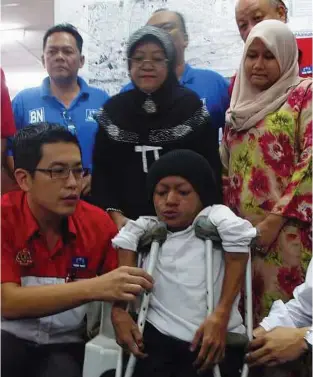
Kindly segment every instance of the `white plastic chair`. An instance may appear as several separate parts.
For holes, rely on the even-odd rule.
[[[116,342],[115,336],[111,320],[111,309],[112,305],[108,303],[102,303],[100,331],[96,337],[86,343],[83,371],[83,377],[100,377],[104,373],[110,370],[116,370],[118,355],[120,347]]]

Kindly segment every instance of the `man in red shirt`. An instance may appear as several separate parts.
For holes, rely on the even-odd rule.
[[[21,190],[8,193],[2,196],[2,227],[1,306],[2,322],[1,336],[2,344],[1,351],[2,355],[1,366],[3,377],[20,377],[24,376],[53,377],[59,376],[74,377],[81,377],[84,351],[84,340],[85,320],[89,301],[132,301],[143,289],[152,289],[152,278],[141,269],[135,268],[119,268],[112,271],[117,265],[116,253],[110,244],[117,231],[115,224],[104,211],[79,199],[82,187],[82,178],[86,172],[82,166],[81,151],[77,138],[61,126],[44,123],[25,127],[18,133],[13,141],[14,175]]]
[[[1,192],[4,193],[9,190],[12,185],[12,179],[8,175],[7,156],[6,158],[7,140],[8,138],[14,136],[16,130],[14,121],[12,108],[9,94],[8,89],[6,85],[4,72],[0,67],[1,75],[1,83],[0,81],[1,89],[1,164],[2,168],[1,181]]]

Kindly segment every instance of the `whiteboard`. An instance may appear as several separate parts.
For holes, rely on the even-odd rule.
[[[125,53],[126,43],[131,33],[145,24],[153,12],[161,7],[181,12],[185,17],[189,39],[189,45],[186,51],[186,61],[193,66],[212,69],[227,77],[231,77],[238,68],[243,50],[243,43],[240,37],[235,20],[235,6],[236,0],[108,0],[97,2],[90,0],[83,0],[67,1],[55,0],[55,22],[69,22],[76,26],[82,34],[84,39],[84,53],[86,57],[86,64],[81,74],[94,86],[103,88],[111,95],[119,92],[120,88],[129,81]],[[290,25],[295,31],[311,28],[310,24],[312,13],[309,13],[308,0],[285,0],[289,10],[289,19]],[[296,1],[298,6],[294,7]]]

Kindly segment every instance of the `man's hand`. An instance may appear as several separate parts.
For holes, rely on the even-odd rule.
[[[142,334],[141,334],[137,325],[132,318],[129,313],[122,308],[121,307],[113,306],[111,316],[112,323],[114,328],[117,343],[127,352],[134,354],[134,356],[140,358],[144,358],[148,356],[147,354],[143,353],[144,347]]]
[[[271,331],[254,339],[250,344],[249,348],[249,352],[246,357],[246,362],[252,366],[260,366],[258,365],[274,366],[285,363],[299,358],[307,349],[307,345],[304,338],[307,328],[299,329],[295,328],[277,327]]]
[[[88,196],[86,195],[90,194],[91,188],[91,174],[87,174],[89,175],[84,176],[82,182],[82,195],[84,196]]]
[[[199,368],[197,372],[201,373],[205,372],[209,367],[220,362],[224,357],[226,341],[227,326],[229,317],[220,313],[215,312],[207,318],[202,324],[197,331],[192,342],[190,350],[194,352],[201,341],[201,348],[199,352],[198,356],[194,364],[195,368]]]
[[[150,291],[153,287],[153,279],[147,272],[140,268],[124,266],[122,266],[110,272],[95,278],[89,280],[90,284],[89,287],[92,300],[99,301],[134,301],[138,295],[147,290]]]

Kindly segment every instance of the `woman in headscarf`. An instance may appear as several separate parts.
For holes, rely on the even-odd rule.
[[[229,109],[226,115],[226,125],[224,137],[221,147],[221,157],[224,171],[223,180],[224,203],[238,215],[248,220],[257,227],[259,234],[252,248],[253,258],[253,304],[255,326],[267,314],[273,302],[278,299],[289,300],[295,287],[303,282],[304,275],[311,257],[312,185],[312,80],[299,78],[298,53],[296,41],[290,29],[281,21],[267,20],[256,25],[252,30],[247,40],[239,72],[236,79]],[[287,376],[292,369],[289,364],[281,375]],[[297,371],[295,375],[301,377],[301,372]]]
[[[108,211],[119,228],[125,224],[127,218],[135,219],[142,215],[154,215],[154,208],[146,196],[146,175],[151,164],[162,155],[173,149],[190,149],[202,155],[209,161],[219,182],[221,178],[221,168],[216,131],[210,125],[208,112],[197,95],[192,91],[183,87],[179,83],[175,74],[175,48],[169,34],[163,30],[150,26],[145,26],[137,31],[130,37],[127,48],[128,67],[130,76],[135,88],[130,91],[113,96],[104,106],[98,118],[99,128],[95,143],[93,165],[92,194],[94,203]]]

